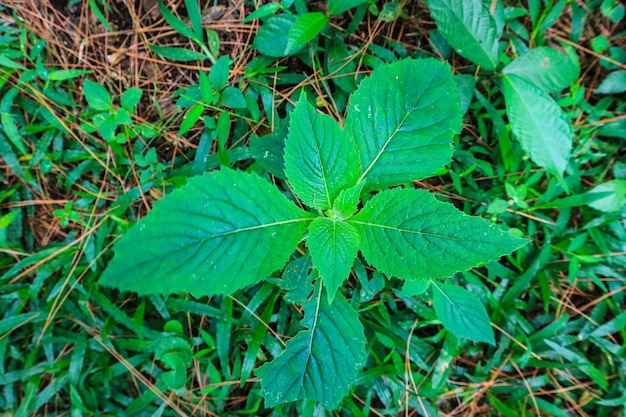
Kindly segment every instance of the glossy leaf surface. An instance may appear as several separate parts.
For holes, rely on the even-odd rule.
[[[190,179],[188,184],[157,203],[151,212],[134,227],[115,245],[115,255],[101,279],[100,284],[144,294],[188,292],[195,296],[231,293],[238,289],[255,283],[284,266],[310,222],[310,215],[289,202],[276,188],[256,175],[224,169]]]

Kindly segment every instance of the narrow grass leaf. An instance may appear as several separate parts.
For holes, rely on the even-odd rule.
[[[319,12],[310,12],[298,17],[290,28],[287,37],[287,41],[285,51],[285,55],[290,55],[296,52],[310,41],[321,32],[328,22],[328,18],[323,14]]]
[[[251,22],[252,20],[259,19],[269,16],[273,14],[282,8],[281,4],[273,2],[263,5],[247,16],[241,23],[244,24]]]
[[[516,75],[508,75],[503,77],[504,95],[506,106],[506,111],[513,133],[519,141],[526,152],[536,164],[559,176],[563,174],[571,152],[573,132],[565,114],[555,101],[544,91]]]
[[[285,146],[285,172],[296,195],[306,204],[311,207],[321,209],[330,209],[335,199],[343,189],[348,188],[356,184],[360,171],[358,155],[352,138],[330,116],[319,113],[310,105],[304,93],[297,103],[290,120],[289,131]]]
[[[303,302],[304,316],[301,324],[307,329],[300,332],[288,342],[284,351],[275,359],[259,368],[256,372],[260,379],[266,407],[272,407],[280,403],[306,399],[320,402],[327,409],[336,409],[343,398],[348,394],[365,362],[366,356],[364,331],[356,312],[341,293],[337,293],[331,305],[319,285],[314,298]]]
[[[195,296],[231,293],[238,289],[255,283],[285,265],[311,220],[311,215],[292,204],[277,189],[257,175],[223,169],[189,180],[187,185],[158,202],[150,213],[135,226],[115,245],[115,255],[100,280],[101,285],[144,294],[168,294],[186,291]]]
[[[513,236],[481,218],[466,215],[450,204],[437,201],[433,195],[424,190],[395,188],[376,194],[357,215],[347,221],[357,229],[361,236],[361,250],[366,260],[387,276],[410,280],[422,280],[448,277],[457,272],[466,270],[499,258],[527,244],[528,240]]]
[[[464,1],[452,0],[438,0],[428,2],[430,12],[441,34],[455,50],[459,54],[487,70],[495,70],[499,62],[498,51],[499,34],[495,20],[489,11],[480,0],[468,0]]]
[[[63,81],[79,77],[85,75],[91,74],[94,71],[88,70],[58,70],[50,72],[48,76],[48,80],[53,81]]]
[[[157,0],[160,12],[165,19],[168,24],[175,30],[184,36],[197,42],[202,42],[202,37],[198,37],[194,31],[190,28],[181,20],[176,16],[164,5],[162,0]]]
[[[203,35],[202,14],[197,0],[185,0],[185,4],[190,21],[194,32],[197,38],[202,39]]]
[[[363,80],[351,98],[349,112],[345,121],[346,129],[354,138],[358,147],[362,170],[360,180],[365,180],[365,192],[405,183],[430,176],[450,161],[453,151],[451,144],[454,134],[461,130],[462,112],[460,108],[456,85],[449,65],[434,59],[407,59],[383,66],[373,72],[370,77]]]
[[[359,240],[359,233],[349,224],[340,220],[323,217],[319,217],[310,224],[307,245],[310,251],[314,266],[318,269],[328,294],[329,304],[333,302],[337,290],[348,276],[358,250]]]
[[[184,48],[167,46],[149,45],[151,50],[167,59],[184,62],[193,61],[200,61],[205,60],[210,58],[210,57],[202,53],[194,51],[193,50]]]

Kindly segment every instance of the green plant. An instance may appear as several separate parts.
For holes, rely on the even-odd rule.
[[[367,262],[388,277],[406,279],[405,293],[420,294],[431,288],[435,310],[443,325],[456,335],[493,344],[495,340],[484,306],[466,289],[440,281],[456,273],[507,255],[527,242],[479,218],[467,216],[449,204],[437,201],[431,193],[411,187],[411,181],[434,175],[451,159],[451,139],[460,129],[462,114],[454,80],[447,64],[433,59],[402,60],[375,70],[352,95],[344,130],[333,118],[316,112],[302,93],[292,113],[285,149],[285,174],[296,197],[313,211],[306,211],[293,204],[283,193],[256,174],[224,169],[195,178],[163,200],[116,245],[114,257],[100,281],[103,285],[145,294],[187,292],[195,296],[226,294],[259,282],[284,266],[308,229],[306,241],[314,266],[314,284],[308,287],[309,298],[302,302],[304,311],[303,330],[287,343],[285,352],[256,371],[262,382],[267,406],[299,399],[312,399],[334,409],[349,390],[367,358],[365,336],[356,311],[339,289],[346,279],[359,250]]]

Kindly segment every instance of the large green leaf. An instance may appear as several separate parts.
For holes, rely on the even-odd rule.
[[[527,240],[510,235],[482,218],[469,216],[459,211],[450,204],[437,201],[433,195],[424,190],[395,188],[375,195],[356,216],[348,220],[361,234],[361,250],[366,260],[380,271],[387,275],[410,280],[444,278],[456,273],[496,259],[517,249],[527,243]]]
[[[331,208],[335,199],[343,189],[353,186],[356,182],[360,172],[358,155],[353,141],[345,130],[340,127],[330,116],[319,113],[309,105],[303,93],[291,115],[289,131],[285,146],[285,172],[296,195],[308,206],[320,209],[327,209]]]
[[[562,175],[567,164],[572,145],[572,129],[566,118],[565,114],[552,97],[541,89],[516,75],[508,75],[503,77],[503,89],[507,114],[513,133],[520,142],[522,147],[534,162],[541,166],[558,175]]]
[[[436,282],[432,282],[433,292],[433,306],[438,317],[446,329],[458,337],[464,337],[479,342],[485,342],[495,345],[495,340],[489,317],[483,305],[476,296],[467,290],[458,286]]]
[[[456,85],[449,66],[441,61],[429,58],[417,60],[407,59],[383,66],[373,72],[371,76],[363,80],[351,98],[349,113],[345,121],[346,129],[352,134],[358,147],[363,171],[361,178],[366,180],[364,191],[370,191],[427,177],[432,175],[450,161],[453,150],[451,146],[453,135],[461,130],[462,115]]]
[[[569,86],[576,81],[579,75],[579,67],[578,62],[574,60],[567,54],[549,47],[537,47],[520,56],[504,68],[502,72],[507,75],[517,75],[548,92],[559,91]]]
[[[337,293],[331,305],[319,285],[314,298],[303,303],[304,315],[302,323],[307,329],[300,332],[286,344],[286,348],[277,358],[259,368],[256,372],[260,379],[266,407],[272,407],[277,404],[301,399],[316,400],[329,409],[335,409],[349,392],[366,360],[364,328],[359,321],[357,312],[352,308],[341,293]]]
[[[463,56],[487,70],[495,70],[499,62],[498,53],[498,41],[500,37],[495,20],[489,11],[483,4],[481,0],[437,0],[429,2],[429,9],[439,31],[458,54]]]
[[[145,294],[188,292],[195,296],[231,293],[240,288],[257,282],[283,266],[288,260],[311,220],[312,215],[303,211],[288,201],[280,191],[255,174],[223,169],[190,179],[187,185],[169,195],[154,206],[153,210],[125,235],[115,246],[115,255],[101,279],[100,284]]]
[[[325,286],[328,292],[329,302],[332,303],[337,290],[348,275],[358,251],[359,235],[352,225],[337,219],[321,217],[314,220],[309,227],[307,242],[314,265],[319,271]]]

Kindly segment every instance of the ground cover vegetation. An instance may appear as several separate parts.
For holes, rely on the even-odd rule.
[[[626,163],[623,142],[626,134],[626,31],[624,6],[615,1],[475,1],[383,2],[356,0],[257,2],[11,0],[0,5],[0,383],[0,410],[10,415],[490,415],[621,416],[625,407]]]

